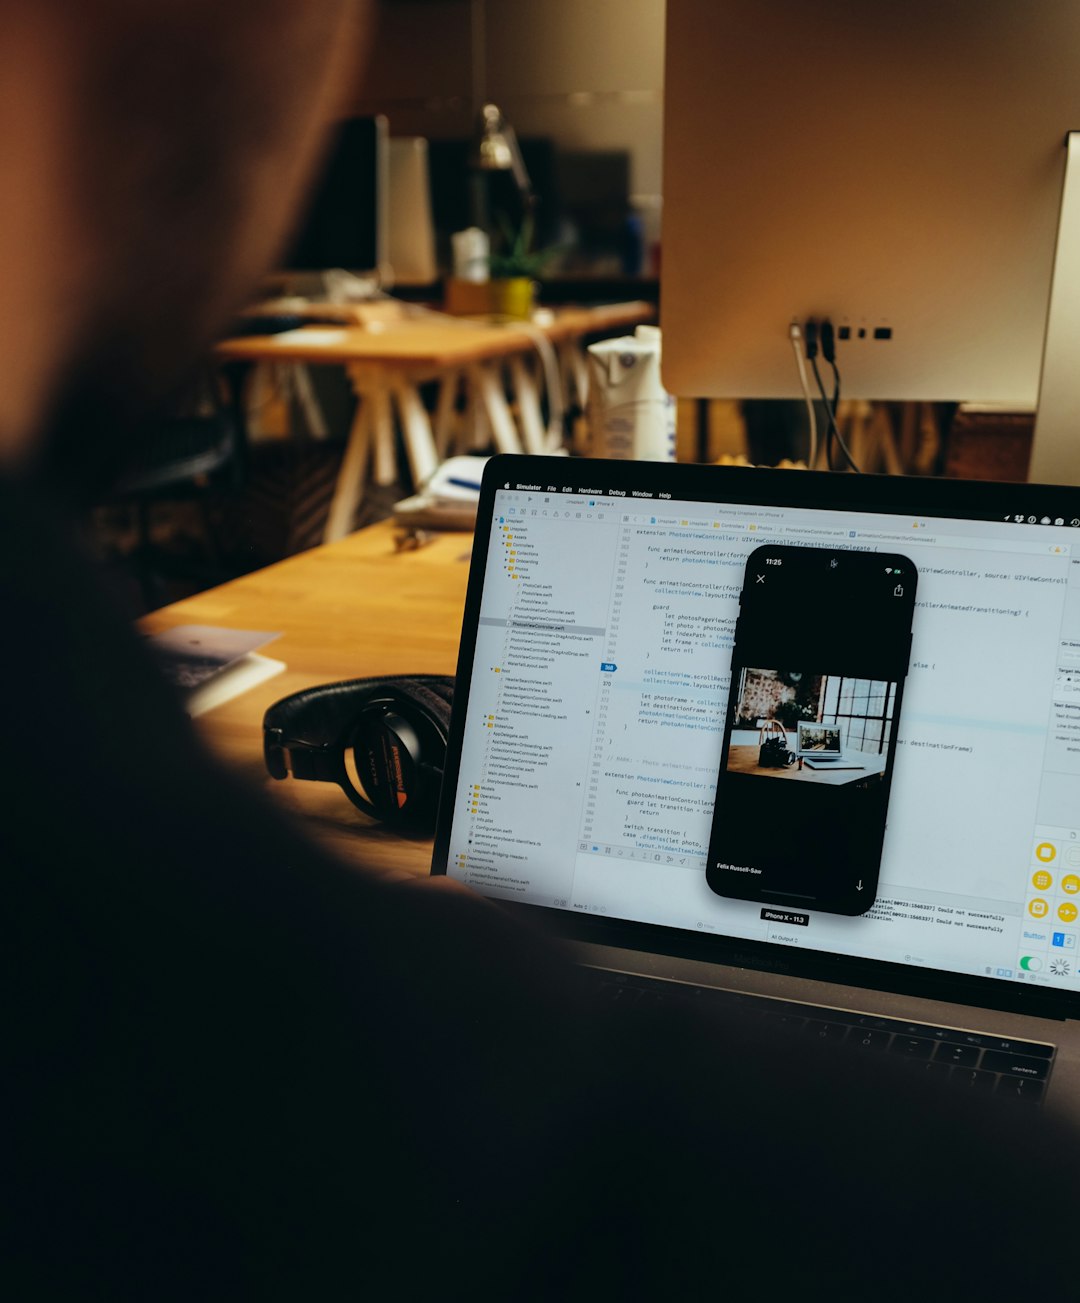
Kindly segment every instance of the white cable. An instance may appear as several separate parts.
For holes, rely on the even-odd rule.
[[[563,447],[564,439],[564,404],[558,363],[553,345],[542,329],[529,322],[514,322],[515,326],[524,330],[531,340],[541,362],[548,399],[547,452]]]
[[[817,455],[817,435],[815,410],[807,376],[802,347],[803,337],[799,323],[792,323],[789,329],[789,335],[795,356],[800,382],[807,408],[809,424],[809,440],[808,469],[813,469]]]

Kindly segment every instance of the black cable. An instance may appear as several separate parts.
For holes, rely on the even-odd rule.
[[[830,422],[826,422],[825,431],[825,464],[831,471],[836,469],[832,462],[832,432],[835,428],[835,423]],[[829,404],[826,400],[823,404],[826,414],[829,414]]]
[[[816,361],[819,349],[819,337],[826,356],[834,352],[834,343],[831,324],[827,321],[820,326],[814,318],[806,320],[803,329],[804,346],[806,358],[812,366],[830,423],[826,428],[826,463],[829,470],[833,470],[833,447],[832,442],[835,423],[824,393]]]
[[[838,410],[841,390],[841,380],[839,371],[834,357],[827,357],[833,372],[834,382],[833,392],[831,402],[834,415]],[[855,473],[861,473],[861,469],[857,465],[837,427],[836,437],[849,464]]]
[[[833,442],[834,434],[838,433],[833,411],[828,400],[818,366],[816,358],[810,358],[810,363],[826,414],[828,423],[826,429],[826,452],[827,466],[830,471],[837,469],[833,464]]]
[[[826,430],[826,460],[828,469],[834,472],[834,445],[833,440],[834,432],[839,433],[835,420],[835,415],[838,410],[838,386],[834,385],[834,391],[831,405],[831,421]],[[835,338],[831,321],[827,318],[821,325],[821,342],[823,355],[833,368],[834,382],[838,374],[835,364]],[[828,414],[830,407],[822,392],[823,401]]]
[[[822,355],[829,364],[833,373],[834,385],[831,404],[834,415],[838,410],[838,406],[840,394],[840,376],[836,361],[835,334],[831,321],[827,320],[821,325],[821,335]]]
[[[822,389],[822,397],[830,414],[831,423],[827,433],[827,463],[832,470],[832,441],[834,434],[848,464],[854,472],[859,473],[859,469],[839,430],[835,417],[839,409],[841,386],[841,379],[836,361],[835,332],[831,320],[827,319],[820,324],[820,332],[821,353],[832,369],[834,382],[831,404],[825,399],[824,390],[819,381],[819,385]]]
[[[839,412],[840,386],[840,374],[835,361],[835,355],[830,356],[826,353],[826,357],[829,362],[833,373],[833,390],[831,400],[831,407],[834,415]],[[840,438],[841,445],[849,461],[852,461],[846,447]],[[839,439],[840,437],[838,423],[835,430]],[[830,446],[831,444],[831,430],[830,432]]]
[[[830,361],[834,377],[834,384],[831,402],[831,408],[834,415],[838,410],[839,392],[840,388],[839,381],[839,373],[834,361]],[[830,455],[829,465],[830,469],[834,469],[831,458],[833,447],[833,427],[830,426],[828,433],[828,451]],[[836,428],[837,436],[839,436],[839,430],[837,425]]]
[[[818,326],[816,320],[810,319],[806,321],[803,329],[806,358],[812,362],[816,359],[818,351]]]
[[[820,332],[822,354],[827,362],[834,364],[836,359],[835,346],[835,334],[831,321],[827,319],[821,323]]]
[[[817,362],[816,358],[811,358],[811,365],[826,412],[829,422],[827,440],[827,463],[830,469],[835,469],[832,465],[832,451],[831,440],[835,438],[840,447],[849,466],[852,471],[859,473],[859,469],[838,429],[833,408],[827,395]],[[835,363],[830,363],[833,367],[835,373]]]

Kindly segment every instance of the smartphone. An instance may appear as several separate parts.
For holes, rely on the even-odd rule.
[[[876,898],[904,685],[909,664],[918,571],[909,558],[894,554],[766,544],[747,558],[732,657],[731,682],[707,866],[707,884],[719,896],[762,903],[764,918],[805,924],[808,910],[856,916],[870,909]]]

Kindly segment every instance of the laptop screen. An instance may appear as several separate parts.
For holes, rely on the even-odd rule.
[[[840,704],[857,705],[859,710],[871,703],[854,702],[851,697],[859,686],[857,679],[845,683],[844,676],[826,676],[821,688],[825,701],[819,712],[821,719],[796,721],[798,752],[800,758],[838,759],[843,755],[841,720],[849,721],[847,727],[864,721],[867,717],[840,716],[839,711]],[[784,689],[784,671],[774,671],[771,676],[777,686],[771,690],[766,708],[771,719],[782,709],[785,701],[793,701],[799,709],[799,684],[788,684],[789,692]],[[876,698],[873,706],[884,714],[873,716],[889,723],[887,691],[874,692],[874,680],[867,680],[865,691]],[[753,691],[754,685],[748,672],[743,694]],[[876,749],[880,752],[880,733]]]
[[[434,866],[493,898],[750,942],[1071,992],[1080,983],[1080,490],[539,458],[495,458],[484,478]],[[780,656],[737,657],[736,628],[750,554],[790,556],[804,548],[843,564],[848,553],[872,553],[918,576],[903,667],[878,674],[850,662],[784,664]],[[776,845],[787,820],[786,843],[826,865],[836,824],[819,826],[809,805],[781,805],[749,822],[721,771],[721,759],[738,746],[748,772],[782,771],[789,783],[766,777],[756,793],[821,792],[824,800],[890,779],[870,902],[802,908],[747,886],[741,900],[709,883],[709,841],[738,824],[750,859]],[[870,604],[829,607],[830,646],[856,638],[882,618]],[[814,603],[792,601],[795,618],[814,625]]]

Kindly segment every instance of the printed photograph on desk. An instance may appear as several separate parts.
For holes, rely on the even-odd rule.
[[[856,782],[866,786],[881,781],[889,751],[898,686],[894,681],[804,671],[746,667],[737,671],[735,714],[729,740],[726,767],[728,772],[833,786]]]

